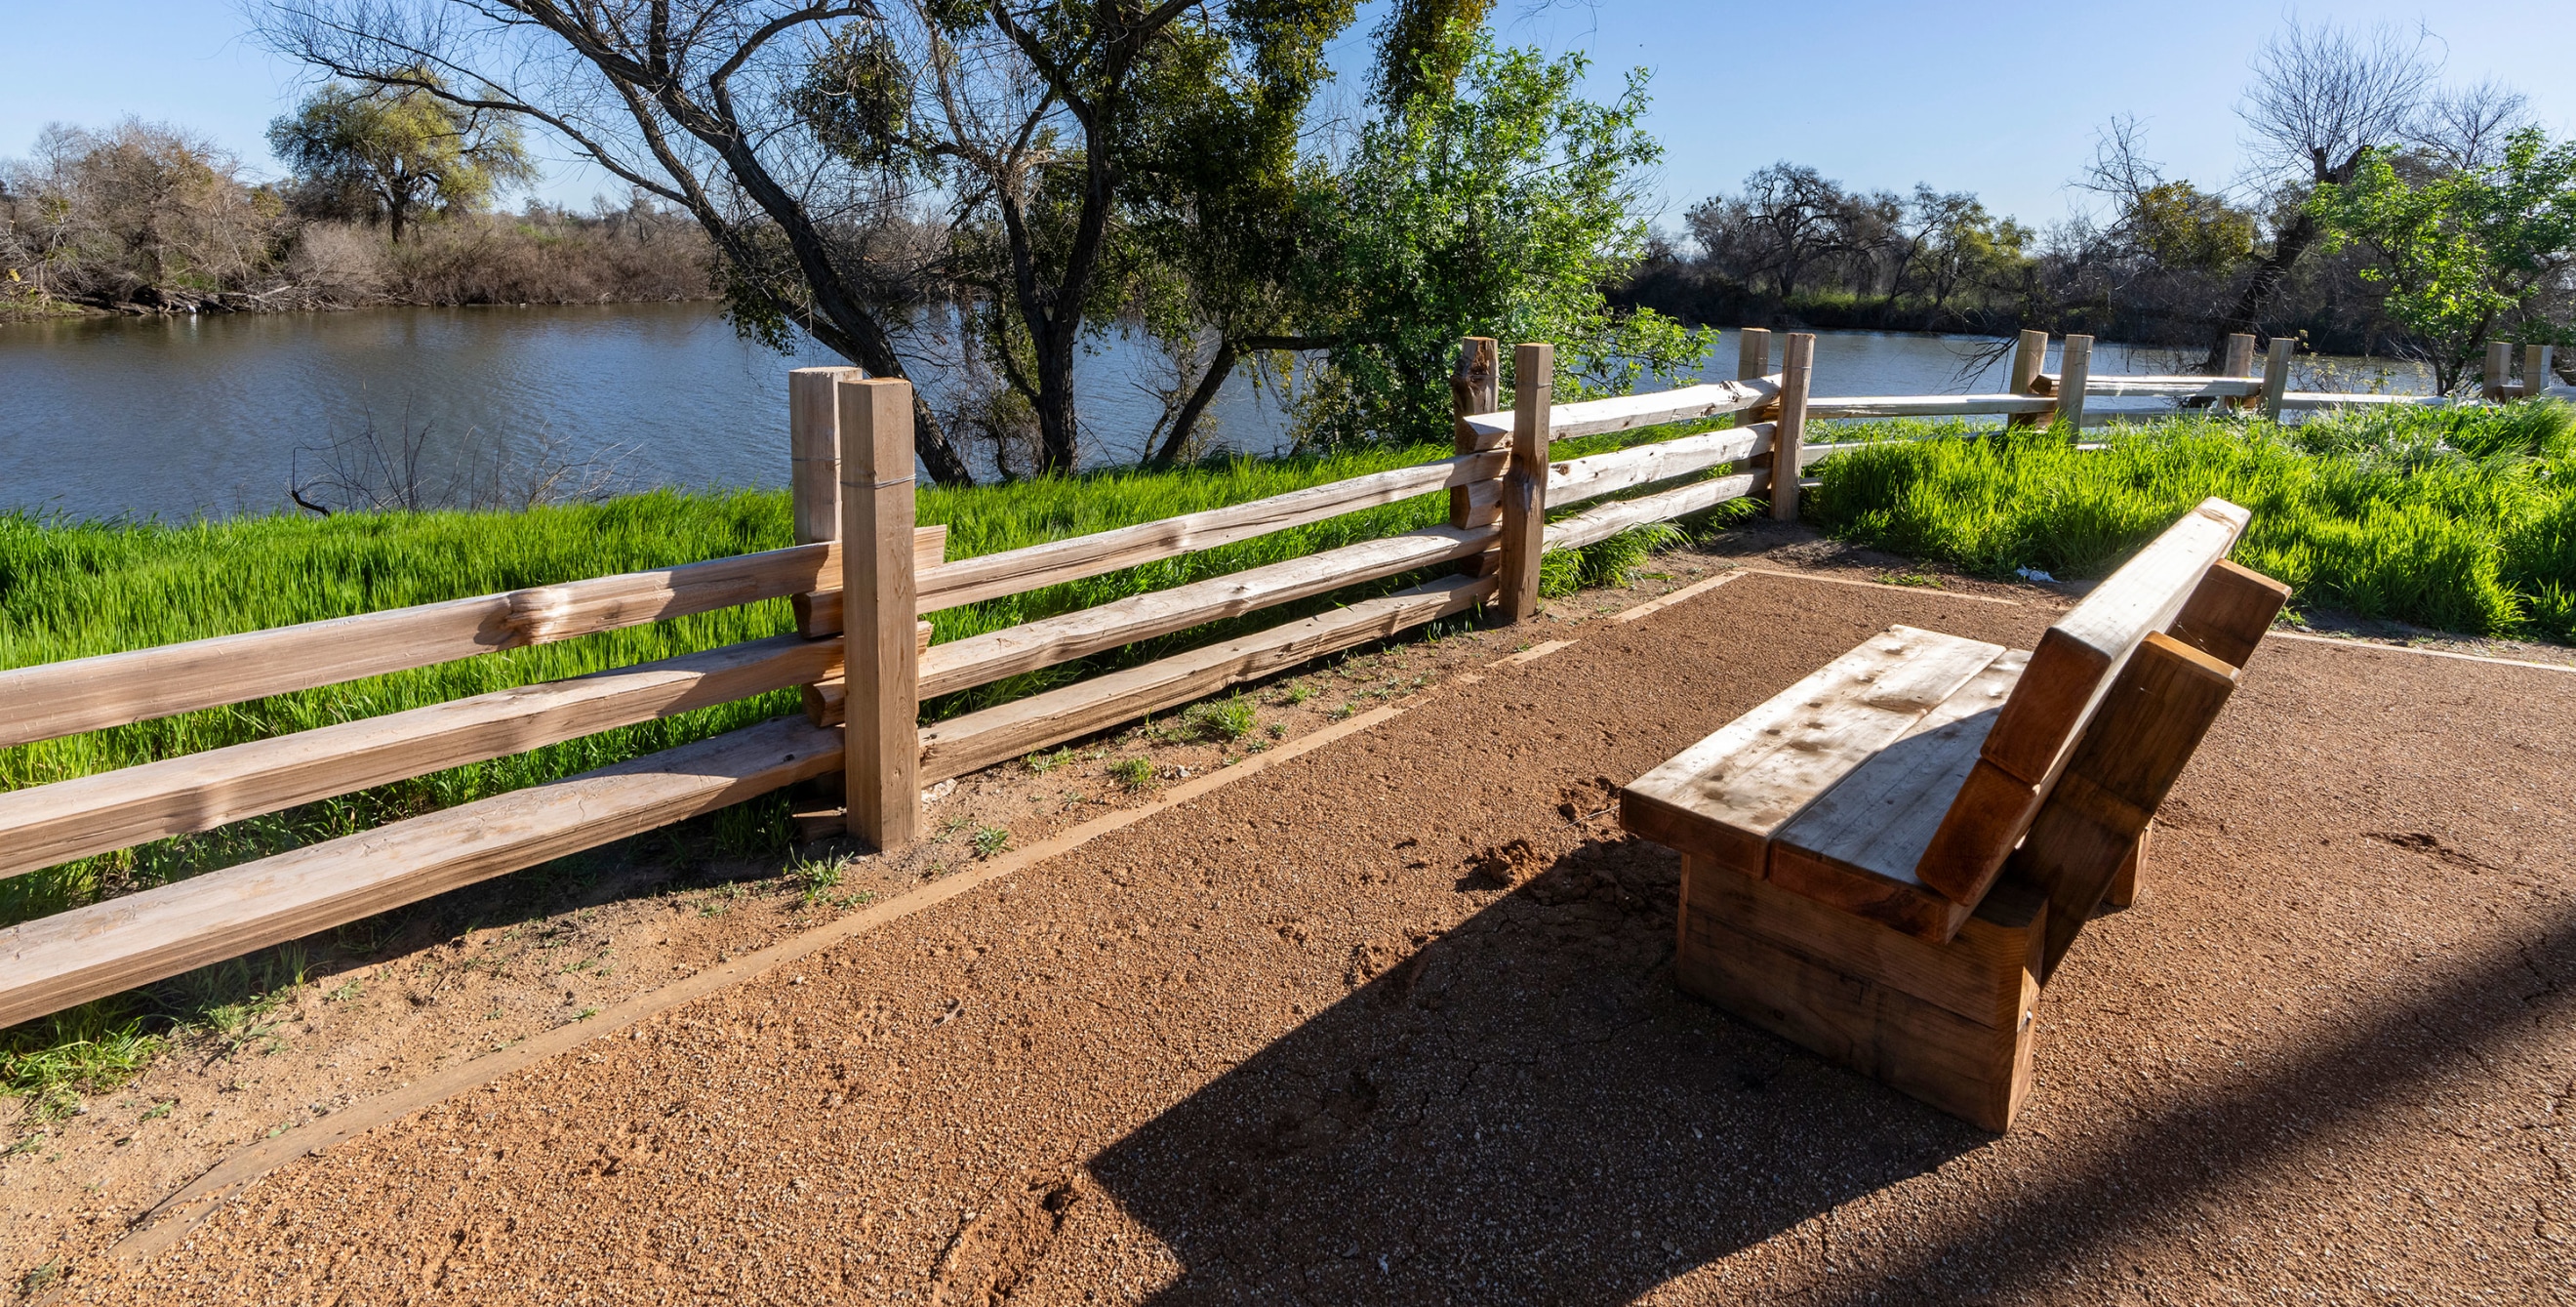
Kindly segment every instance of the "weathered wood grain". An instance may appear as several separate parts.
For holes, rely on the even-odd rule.
[[[1861,874],[1919,888],[1916,868],[1980,754],[1982,743],[2028,662],[2026,651],[2005,651],[1897,738],[1880,748],[1777,832],[1776,843]]]
[[[2175,523],[2102,583],[2045,632],[2024,675],[1985,743],[1983,756],[2023,780],[2040,781],[2070,745],[2122,662],[2147,634],[2167,629],[2210,566],[2225,555],[2250,518],[2245,509],[2212,497]]]
[[[2168,631],[2172,636],[2232,666],[2244,666],[2283,607],[2290,592],[2288,585],[2223,558],[2214,563],[2179,611]]]
[[[1792,332],[1785,339],[1783,355],[1783,376],[1770,458],[1768,492],[1771,518],[1794,522],[1798,509],[1802,450],[1804,446],[1815,341],[1814,333]]]
[[[921,614],[1116,571],[1454,487],[1471,487],[1501,475],[1508,453],[1495,450],[1375,473],[1240,504],[950,562],[920,573],[918,599]]]
[[[847,827],[882,851],[900,850],[915,841],[919,824],[918,677],[914,551],[915,508],[912,386],[899,378],[843,379],[836,389],[842,446],[841,539],[851,544],[844,552],[843,582],[847,695],[844,726]]]
[[[1677,519],[1763,490],[1770,482],[1767,470],[1711,478],[1639,498],[1609,502],[1547,525],[1542,549],[1549,552],[1585,546],[1649,523]]]
[[[1470,424],[1469,419],[1493,413],[1498,406],[1499,362],[1498,342],[1492,338],[1470,337],[1462,339],[1452,378],[1453,452],[1461,457],[1504,447],[1508,436],[1488,433]],[[1449,489],[1451,510],[1450,525],[1461,528],[1484,525],[1468,488],[1460,486]]]
[[[1770,452],[1774,424],[1765,423],[1698,434],[1554,463],[1549,468],[1547,499],[1552,509],[1712,468]]]
[[[840,635],[842,631],[842,599],[838,577],[834,575],[830,589],[789,596],[799,632],[807,638],[817,639]],[[948,533],[947,524],[914,527],[914,568],[917,577],[939,566],[944,556]]]
[[[790,717],[580,775],[482,800],[0,930],[0,1025],[20,1022],[736,803],[840,767],[840,738]]]
[[[925,698],[950,693],[1128,644],[1357,584],[1479,554],[1500,538],[1497,526],[1469,530],[1440,526],[1357,544],[1124,599],[932,647],[921,663],[921,693]]]
[[[1553,347],[1547,343],[1516,345],[1514,352],[1515,407],[1509,466],[1504,475],[1497,601],[1501,618],[1506,622],[1523,621],[1537,612],[1541,556],[1544,550],[1550,415],[1553,373]]]
[[[1953,941],[1943,945],[1872,922],[1767,882],[1688,856],[1683,859],[1684,897],[1688,913],[1704,913],[1728,927],[1793,950],[1844,973],[1887,985],[1989,1027],[2009,1031],[2019,1027],[2035,997],[2043,939],[2037,927],[2046,902],[2037,890],[2008,880],[1970,915]]]
[[[0,794],[0,878],[167,836],[200,831],[301,804],[835,676],[842,662],[839,642],[809,642],[790,635],[554,682],[534,684]]]
[[[452,661],[488,652],[550,642],[781,597],[817,588],[817,577],[839,571],[838,544],[823,542],[675,567],[623,574],[0,671],[0,746],[19,744]]]
[[[1494,579],[1453,576],[1250,635],[930,725],[920,731],[923,779],[932,783],[1188,702],[1239,682],[1481,605],[1494,593]]]
[[[2047,979],[2092,914],[2235,687],[2235,668],[2164,634],[2150,635],[2127,665],[2011,859],[2015,872],[2043,888],[2050,903],[2041,977]]]
[[[1692,855],[1707,856],[1746,874],[1763,874],[1763,844],[1874,753],[1893,742],[2007,652],[2003,647],[1897,625],[1854,649],[1622,788],[1621,815],[1630,831]]]
[[[1684,943],[1675,960],[1675,980],[1682,988],[1828,1059],[1990,1131],[2007,1130],[2029,1089],[2032,1039],[2028,1022],[2006,1031],[1975,1021],[1879,981],[1855,975],[1772,941],[1734,928],[1708,914],[1692,912],[1683,923]]]
[[[791,491],[794,537],[799,544],[835,539],[839,526],[838,428],[834,388],[841,379],[865,376],[860,368],[835,366],[792,369],[789,376]]]

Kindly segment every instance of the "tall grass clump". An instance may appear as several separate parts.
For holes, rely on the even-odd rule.
[[[2389,410],[2316,419],[2288,428],[2216,415],[2170,419],[2142,428],[2113,428],[2099,451],[2078,451],[2061,432],[2014,433],[1969,440],[1964,429],[1920,423],[1873,424],[1864,447],[1818,465],[1821,488],[1807,502],[1817,522],[1844,540],[1993,574],[2034,567],[2067,580],[2101,576],[2205,496],[2221,496],[2250,508],[2254,519],[2233,557],[2294,586],[2298,603],[2474,634],[2576,641],[2576,415],[2555,402],[2450,410]]]

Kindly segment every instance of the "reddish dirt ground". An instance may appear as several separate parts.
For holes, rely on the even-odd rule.
[[[2094,922],[2041,1002],[2037,1091],[2012,1135],[1989,1136],[1733,1021],[1670,986],[1674,860],[1617,828],[1612,789],[1893,621],[2028,646],[2052,609],[1753,575],[1632,624],[1585,623],[1562,651],[1432,690],[1394,719],[866,934],[278,1169],[150,1261],[82,1260],[52,1296],[92,1303],[689,1302],[1927,1302],[2566,1301],[2576,1297],[2569,1096],[2576,1091],[2576,821],[2576,678],[2559,671],[2270,640],[2166,809],[2138,907]]]

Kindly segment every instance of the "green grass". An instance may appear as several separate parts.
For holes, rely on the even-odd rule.
[[[2108,449],[2078,452],[2057,432],[1963,440],[1961,429],[1925,423],[1874,424],[1860,433],[1883,441],[1817,465],[1822,487],[1806,500],[1811,519],[1845,540],[1996,576],[2029,566],[2068,580],[2101,576],[2202,498],[2219,495],[2252,509],[2252,525],[2232,556],[2295,587],[2294,603],[2473,634],[2576,641],[2576,412],[2554,402],[2444,411],[2392,410],[2319,418],[2291,428],[2216,416],[2175,419],[2106,435]]]
[[[1214,699],[1191,707],[1184,713],[1184,723],[1198,739],[1212,743],[1227,743],[1241,739],[1252,731],[1256,724],[1256,704],[1237,693],[1224,699]]]
[[[522,513],[343,514],[326,520],[282,516],[180,524],[58,522],[0,514],[0,668],[29,665],[780,547],[791,542],[786,496],[772,492],[694,495],[663,491],[596,505],[542,507]],[[785,601],[768,602],[1,750],[0,790],[18,789],[267,737],[779,634],[793,628]],[[0,881],[1,925],[683,744],[796,710],[792,691],[579,739]],[[1236,460],[1164,472],[1126,471],[962,489],[927,487],[919,495],[919,521],[949,526],[949,556],[966,557],[1231,504],[1438,457],[1443,449],[1370,449],[1282,460]],[[945,641],[1444,521],[1445,495],[1432,494],[1220,548],[933,615],[934,640]],[[1399,577],[984,686],[924,705],[933,720],[1415,582]],[[719,846],[734,853],[785,847],[786,808],[774,802],[725,811],[716,821]]]

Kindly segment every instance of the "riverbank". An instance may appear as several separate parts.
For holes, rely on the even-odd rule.
[[[48,257],[11,270],[0,294],[0,323],[85,315],[140,317],[311,311],[385,306],[550,305],[669,302],[716,299],[711,248],[695,224],[653,211],[583,215],[535,206],[520,214],[456,214],[414,227],[399,243],[380,227],[344,222],[307,222],[260,234],[260,252],[220,275],[154,276],[143,269],[84,255]]]

